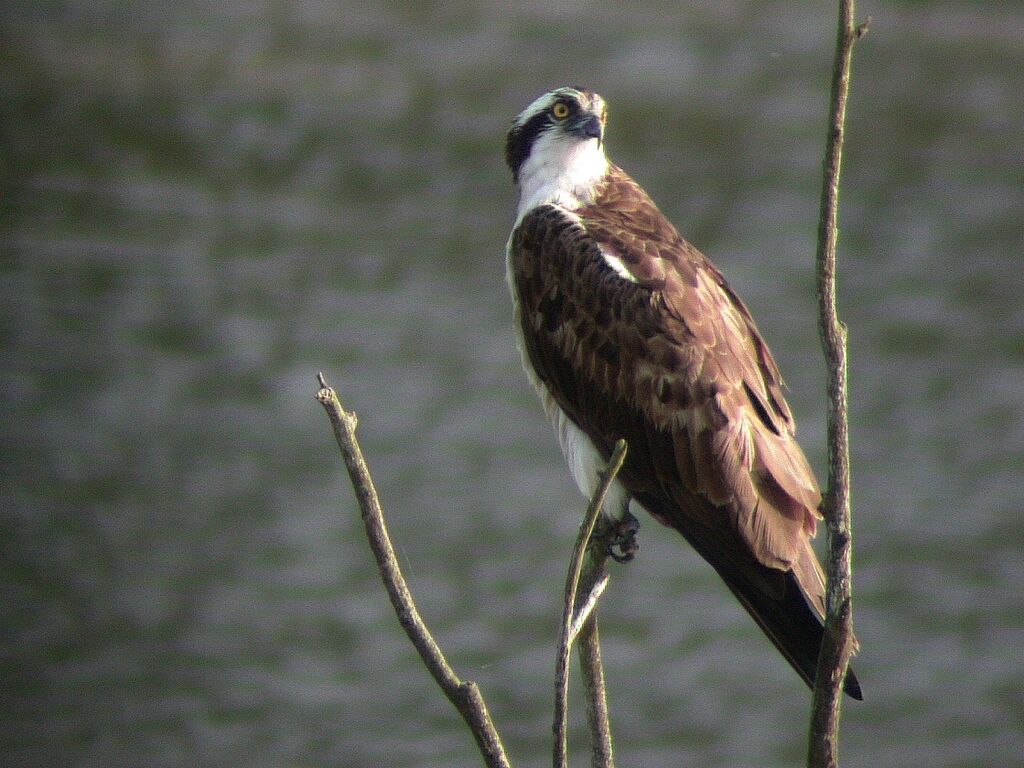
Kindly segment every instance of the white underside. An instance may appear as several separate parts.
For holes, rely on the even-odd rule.
[[[537,376],[528,359],[522,337],[519,299],[511,270],[511,258],[506,257],[506,277],[514,299],[516,339],[523,367],[530,382],[540,398],[545,412],[554,427],[562,452],[576,485],[586,499],[592,498],[600,482],[600,472],[606,467],[606,462],[587,435],[570,419],[556,402],[544,383]],[[630,498],[628,493],[618,480],[613,480],[601,512],[610,519],[620,520],[628,508]]]
[[[589,438],[557,405],[553,404],[554,415],[553,420],[560,446],[574,480],[583,496],[589,500],[597,490],[600,480],[600,475],[607,463],[601,456]],[[628,493],[616,478],[611,484],[602,509],[603,514],[610,519],[621,520],[631,500]]]
[[[608,171],[608,163],[601,142],[593,138],[581,139],[556,131],[548,131],[541,134],[519,172],[520,198],[514,230],[529,211],[540,205],[549,204],[561,206],[568,214],[593,201],[595,187]],[[546,414],[554,426],[560,446],[573,478],[581,492],[588,500],[592,497],[599,483],[599,475],[607,464],[589,438],[559,407],[544,384],[540,381],[527,358],[521,334],[520,307],[507,250],[507,278],[515,304],[517,343],[528,378],[540,397]],[[629,504],[629,494],[617,480],[612,483],[602,511],[608,518],[621,519]],[[620,259],[613,254],[603,253],[615,273],[627,279],[634,279]],[[546,106],[546,102],[530,105],[527,114]]]
[[[521,334],[517,334],[517,344],[521,352],[523,365],[530,381],[541,400],[545,412],[553,425],[560,447],[573,479],[581,493],[589,502],[600,484],[600,474],[608,464],[589,438],[557,404],[545,385],[536,376],[525,355]],[[603,516],[615,520],[621,520],[630,503],[630,495],[616,478],[609,488],[602,510]]]

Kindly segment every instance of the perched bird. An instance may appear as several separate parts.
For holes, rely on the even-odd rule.
[[[815,476],[795,438],[794,420],[784,397],[781,374],[750,313],[711,261],[681,237],[643,189],[605,155],[606,103],[600,95],[581,88],[563,87],[542,95],[516,117],[507,135],[505,155],[519,194],[517,217],[507,247],[507,269],[524,367],[553,424],[572,475],[584,495],[591,496],[616,440],[624,437],[630,450],[602,511],[624,531],[619,543],[632,550],[629,506],[638,507],[679,532],[718,573],[734,595],[808,685],[813,685],[823,629],[824,575],[811,545],[822,499]],[[850,670],[843,685],[847,695],[861,699],[858,680]]]

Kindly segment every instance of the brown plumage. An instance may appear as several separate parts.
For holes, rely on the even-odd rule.
[[[810,543],[818,520],[821,495],[813,473],[795,439],[793,418],[783,395],[781,375],[750,314],[713,264],[680,236],[638,184],[610,163],[590,199],[574,210],[543,202],[524,213],[509,242],[509,275],[516,298],[524,355],[539,381],[562,410],[606,459],[617,439],[626,438],[630,452],[618,479],[632,498],[663,523],[677,529],[717,571],[733,593],[806,682],[813,685],[824,611],[824,576]],[[861,699],[860,686],[851,670],[845,682],[846,693]],[[619,259],[629,276],[614,268],[607,256]]]

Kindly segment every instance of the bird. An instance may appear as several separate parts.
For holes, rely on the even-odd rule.
[[[572,476],[583,495],[591,498],[617,440],[627,441],[627,457],[606,498],[601,517],[617,528],[621,560],[633,556],[637,508],[678,532],[711,567],[806,684],[813,688],[825,614],[825,577],[811,543],[820,515],[820,487],[798,442],[780,371],[748,308],[711,261],[681,236],[641,186],[606,155],[607,103],[599,94],[581,87],[559,87],[535,99],[512,122],[505,141],[505,157],[518,193],[518,207],[506,251],[506,276],[513,299],[516,334],[524,368],[552,424]],[[853,699],[862,700],[860,683],[850,668],[842,686]]]

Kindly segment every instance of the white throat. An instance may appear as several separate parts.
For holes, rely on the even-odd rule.
[[[528,157],[519,170],[520,199],[517,214],[517,223],[534,207],[544,204],[555,204],[570,210],[574,210],[593,201],[596,184],[606,175],[608,163],[602,144],[595,138],[585,140],[548,130],[539,136]]]

